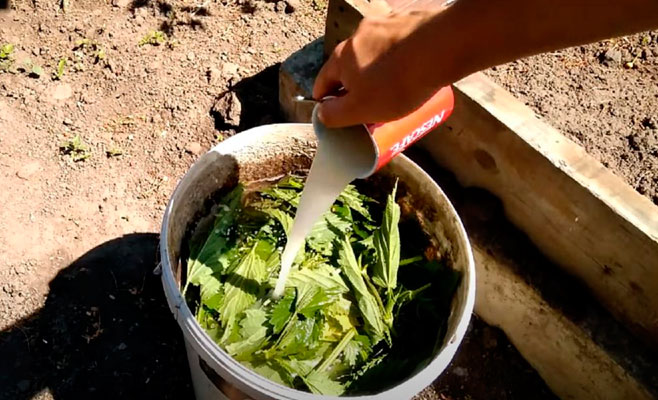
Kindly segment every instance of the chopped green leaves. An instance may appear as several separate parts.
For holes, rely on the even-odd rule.
[[[222,258],[226,253],[229,246],[229,230],[237,216],[238,209],[243,191],[243,187],[239,186],[227,195],[222,203],[218,207],[219,211],[214,226],[198,252],[188,260],[188,274],[187,283],[183,292],[185,293],[189,284],[204,285],[203,279],[208,276],[214,273],[221,273],[223,269],[227,267],[226,262],[229,261]]]
[[[255,303],[258,298],[263,296],[264,288],[260,285],[266,276],[265,260],[257,254],[258,241],[239,264],[235,270],[227,279],[224,288],[224,300],[219,309],[220,317],[220,321],[224,327],[243,311]]]
[[[333,206],[314,226],[290,273],[283,297],[274,301],[267,296],[276,282],[282,248],[290,231],[303,187],[301,179],[290,176],[265,189],[254,192],[239,186],[225,196],[213,210],[214,221],[202,221],[189,241],[190,251],[184,293],[200,324],[212,338],[235,359],[270,380],[299,389],[322,395],[340,395],[344,393],[360,393],[369,385],[397,379],[411,372],[404,368],[415,365],[432,354],[442,325],[437,325],[428,337],[413,342],[427,343],[429,347],[407,346],[395,333],[403,332],[404,337],[427,331],[414,324],[420,314],[431,316],[430,321],[445,324],[446,313],[431,313],[434,302],[449,301],[453,292],[443,297],[431,297],[437,290],[425,290],[436,282],[407,285],[405,280],[398,281],[398,268],[401,273],[421,268],[432,278],[444,270],[418,256],[400,263],[399,208],[395,202],[395,190],[388,197],[383,214],[372,208],[378,204],[350,184],[340,195]],[[443,285],[454,292],[455,284]],[[422,254],[421,248],[410,254]],[[407,361],[411,353],[416,361]]]

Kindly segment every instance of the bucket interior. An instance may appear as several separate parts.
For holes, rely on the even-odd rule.
[[[291,173],[304,176],[310,167],[317,142],[309,125],[282,124],[257,128],[231,138],[200,158],[183,179],[176,190],[165,216],[164,233],[167,263],[163,263],[163,268],[171,268],[177,290],[185,279],[184,260],[187,255],[186,242],[202,220],[209,215],[212,205],[239,182],[246,184],[257,181],[270,180]],[[423,373],[433,375],[432,380],[446,367],[455,351],[444,351],[452,344],[456,347],[465,329],[472,307],[473,278],[472,257],[460,222],[448,201],[432,180],[420,168],[404,157],[398,157],[368,180],[356,183],[364,192],[382,203],[398,180],[398,198],[401,205],[402,219],[417,221],[431,243],[432,255],[460,273],[461,280],[453,299],[447,324],[438,334],[441,339],[408,374],[407,378]],[[378,393],[401,384],[405,378],[382,385]],[[181,312],[190,312],[186,305],[182,305]],[[402,229],[401,236],[404,248],[405,234]],[[445,362],[435,363],[441,357],[446,358]],[[372,395],[376,393],[358,393],[362,395]],[[414,391],[420,391],[424,387],[417,387]],[[218,346],[212,351],[221,351]],[[427,372],[433,366],[435,370]],[[441,363],[441,370],[436,370]]]

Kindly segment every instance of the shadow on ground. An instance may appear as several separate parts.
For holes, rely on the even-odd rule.
[[[0,399],[31,399],[40,392],[50,391],[55,399],[93,398],[134,399],[140,398],[171,399],[193,398],[182,336],[168,308],[159,276],[152,274],[156,264],[158,236],[154,234],[132,234],[106,242],[85,254],[59,273],[50,284],[50,291],[44,307],[0,334]]]
[[[239,126],[233,126],[224,122],[223,118],[219,116],[216,111],[211,111],[211,115],[215,120],[215,129],[219,131],[227,131],[240,132],[258,126],[275,123],[285,122],[282,118],[280,110],[278,84],[280,63],[277,63],[266,68],[254,75],[243,79],[236,83],[227,93],[231,91],[235,93],[241,105],[240,122]],[[223,97],[222,93],[218,98]]]

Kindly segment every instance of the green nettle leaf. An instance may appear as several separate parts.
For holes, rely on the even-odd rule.
[[[321,363],[321,358],[315,358],[303,360],[292,358],[288,359],[283,359],[278,361],[283,368],[291,375],[297,377],[304,377],[310,374],[320,361]]]
[[[226,196],[222,201],[219,208],[220,210],[213,227],[210,233],[198,253],[191,256],[188,262],[188,275],[186,284],[183,293],[187,291],[189,284],[200,285],[204,277],[206,277],[214,273],[221,273],[223,268],[228,267],[222,263],[221,256],[226,252],[229,246],[228,230],[233,224],[238,212],[243,191],[242,186],[238,186]]]
[[[344,393],[345,389],[342,384],[334,380],[325,372],[312,371],[309,375],[302,379],[311,392],[317,394],[335,396],[339,396]]]
[[[374,296],[370,293],[362,275],[362,270],[356,259],[351,245],[348,238],[344,237],[339,249],[339,260],[343,272],[354,289],[354,294],[357,300],[358,307],[366,323],[377,337],[383,337],[385,333],[385,326],[381,312],[381,309]]]
[[[295,319],[289,325],[290,329],[283,333],[280,342],[277,346],[277,350],[280,350],[282,356],[288,356],[309,351],[314,342],[311,338],[312,338],[316,321],[313,319],[307,319],[303,320]]]
[[[292,381],[284,369],[280,367],[274,362],[270,361],[266,361],[255,364],[245,363],[245,365],[253,370],[262,376],[272,381],[280,384],[285,385],[292,386]]]
[[[356,310],[352,308],[352,302],[345,297],[341,297],[338,301],[326,307],[326,309],[322,311],[326,321],[322,334],[322,340],[329,341],[339,341],[346,332],[357,329],[356,314]]]
[[[245,338],[249,337],[255,334],[263,328],[265,323],[268,319],[267,314],[263,309],[259,308],[255,309],[249,309],[245,311],[245,315],[240,324],[241,327],[240,332],[241,336]]]
[[[294,207],[298,207],[301,196],[301,191],[295,189],[291,189],[278,187],[274,187],[264,190],[262,193],[269,196],[274,199],[281,200],[289,204]]]
[[[395,200],[397,184],[392,193],[388,196],[381,226],[375,233],[373,237],[373,242],[377,257],[373,275],[373,280],[377,285],[387,289],[390,294],[397,286],[397,277],[400,259],[400,237],[398,224],[400,217],[400,209]]]
[[[253,357],[253,353],[263,347],[267,340],[267,329],[264,326],[252,335],[234,343],[228,344],[226,347],[226,351],[238,361],[250,361]]]
[[[228,278],[224,286],[224,299],[219,310],[221,323],[224,327],[231,319],[235,319],[239,314],[255,303],[257,298],[261,296],[263,291],[260,286],[263,281],[266,277],[267,272],[264,260],[258,256],[257,251],[260,241],[257,241],[249,252],[242,260],[235,270]]]
[[[285,293],[283,298],[273,307],[270,322],[273,327],[273,332],[276,334],[280,333],[288,322],[293,314],[294,310],[294,304],[296,295],[296,291],[293,289],[288,289]]]
[[[218,342],[224,346],[228,345],[228,344],[237,342],[241,340],[239,332],[239,324],[236,317],[232,317],[227,320],[223,326],[219,325],[224,329],[218,341]]]
[[[338,269],[323,263],[318,265],[314,269],[306,268],[292,269],[287,282],[286,286],[291,287],[299,287],[310,284],[319,286],[321,288],[327,291],[345,293],[349,291],[349,290]]]
[[[359,356],[359,346],[357,342],[353,341],[349,342],[345,349],[343,353],[343,356],[346,362],[351,366],[352,366],[356,365],[358,356]]]
[[[332,351],[327,357],[316,369],[317,372],[325,372],[338,358],[343,352],[354,336],[355,336],[356,332],[352,329],[347,332],[342,338]]]
[[[337,234],[344,234],[350,231],[352,224],[349,222],[330,212],[323,214],[322,219],[317,222],[313,227],[306,240],[307,245],[312,249],[321,254],[329,257],[332,253],[333,243],[338,238]]]
[[[297,312],[307,318],[313,318],[316,312],[324,307],[329,305],[337,301],[337,297],[335,293],[328,292],[317,286],[311,285],[305,285],[300,287],[300,292],[296,307]]]
[[[413,300],[417,297],[423,292],[430,287],[431,287],[431,283],[428,283],[419,288],[414,290],[410,290],[406,289],[399,292],[394,298],[395,305],[398,309],[403,306],[407,303]]]
[[[344,191],[339,195],[338,200],[364,217],[369,221],[373,221],[371,215],[369,211],[365,206],[365,202],[372,202],[373,200],[367,197],[362,195],[357,191],[356,187],[350,184],[346,187]]]
[[[344,220],[350,222],[351,225],[352,223],[352,227],[356,226],[356,224],[354,224],[354,217],[353,219],[351,208],[348,208],[350,207],[344,205],[334,204],[331,209],[331,212],[337,215]]]
[[[240,323],[240,331],[241,340],[237,342],[227,345],[226,349],[228,353],[240,361],[252,359],[253,353],[262,347],[267,342],[267,328],[264,323],[267,321],[267,313],[263,310],[259,308],[257,309],[249,309],[244,312],[244,316]]]
[[[201,303],[207,307],[211,309],[215,309],[219,308],[224,295],[223,290],[223,286],[220,280],[214,275],[208,275],[203,277],[200,281],[200,289]]]
[[[286,212],[279,209],[263,209],[263,212],[275,219],[280,223],[283,228],[286,235],[288,235],[292,226],[293,222],[293,217]]]

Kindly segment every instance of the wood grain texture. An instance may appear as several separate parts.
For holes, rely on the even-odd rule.
[[[455,84],[455,110],[444,126],[426,137],[421,144],[440,165],[454,172],[462,185],[484,187],[502,200],[509,219],[527,234],[546,255],[569,272],[582,280],[608,309],[648,343],[658,347],[658,208],[591,157],[583,149],[537,118],[530,109],[479,72]]]
[[[476,266],[476,297],[475,312],[487,323],[501,328],[520,353],[531,364],[554,393],[562,399],[605,400],[630,399],[652,399],[650,392],[638,382],[603,349],[598,346],[585,331],[563,316],[561,312],[548,304],[537,290],[514,273],[505,261],[490,256],[484,248],[472,241],[472,245]]]

